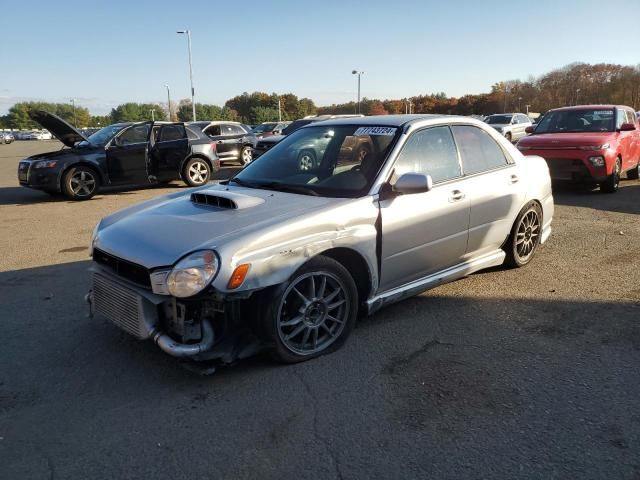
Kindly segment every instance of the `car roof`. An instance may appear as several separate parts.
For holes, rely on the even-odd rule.
[[[434,114],[412,114],[410,115],[384,115],[360,117],[340,118],[325,120],[321,120],[323,125],[352,125],[375,126],[382,126],[399,127],[423,120],[429,120],[451,118],[467,118],[458,116]]]
[[[604,104],[594,104],[592,105],[582,105],[562,107],[550,110],[551,111],[569,111],[573,110],[596,109],[603,109],[607,110],[616,109],[621,109],[623,108],[630,109],[632,108],[624,105]]]
[[[230,124],[241,125],[241,122],[220,120],[221,121],[203,121],[189,122],[185,122],[186,125],[191,125],[201,127],[212,125],[223,124]]]

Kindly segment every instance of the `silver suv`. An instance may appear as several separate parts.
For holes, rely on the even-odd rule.
[[[532,121],[527,115],[519,113],[506,113],[504,114],[496,114],[488,116],[484,121],[498,131],[508,140],[513,143],[517,142],[518,140],[527,135],[526,128],[533,125]]]
[[[554,206],[547,164],[541,157],[525,157],[486,123],[464,117],[403,115],[340,119],[313,123],[292,133],[230,180],[221,184],[178,192],[136,205],[107,217],[97,225],[92,242],[93,286],[87,298],[96,314],[102,315],[130,334],[142,340],[151,340],[167,354],[198,360],[218,360],[226,364],[265,348],[283,362],[299,362],[334,350],[346,341],[360,312],[369,314],[387,305],[485,268],[506,264],[516,268],[530,263],[538,246],[550,236]],[[308,144],[324,144],[311,168],[301,168],[298,151]]]

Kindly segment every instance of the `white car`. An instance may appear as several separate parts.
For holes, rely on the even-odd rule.
[[[484,122],[490,125],[512,143],[516,142],[527,135],[526,128],[533,125],[530,118],[527,115],[519,113],[507,113],[503,114],[496,114],[485,117]]]
[[[25,135],[25,139],[30,140],[50,140],[53,138],[51,133],[49,131],[45,130],[40,131],[36,130],[29,132]]]

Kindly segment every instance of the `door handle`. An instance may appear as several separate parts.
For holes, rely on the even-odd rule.
[[[517,183],[519,181],[519,177],[517,175],[513,174],[510,177],[510,182],[513,184]]]
[[[457,201],[461,200],[465,198],[465,194],[462,191],[458,190],[453,190],[450,195],[449,198],[450,201]]]
[[[223,142],[223,140],[219,140],[215,143],[220,144],[224,143]]]

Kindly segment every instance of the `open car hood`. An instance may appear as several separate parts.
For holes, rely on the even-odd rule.
[[[46,111],[39,110],[37,111],[31,111],[29,114],[30,118],[47,130],[65,145],[72,148],[76,143],[88,139],[75,128],[59,117]]]

